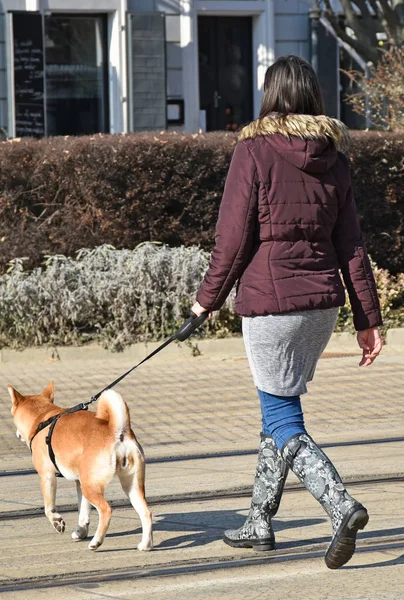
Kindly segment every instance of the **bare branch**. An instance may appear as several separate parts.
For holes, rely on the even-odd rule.
[[[379,54],[377,48],[372,46],[368,43],[364,43],[357,39],[352,38],[341,25],[338,16],[326,14],[329,21],[338,37],[358,52],[358,54],[366,60],[376,64],[379,58]]]
[[[345,17],[351,21],[352,22],[354,22],[357,18],[357,16],[355,12],[352,7],[351,1],[349,0],[341,0],[341,3]]]
[[[356,87],[356,91],[345,98],[348,103],[352,105],[354,111],[360,114],[370,114],[372,122],[376,125],[393,130],[404,130],[404,93],[403,89],[404,75],[404,48],[394,47],[390,50],[382,53],[381,59],[369,77],[358,71],[342,71]]]
[[[395,38],[395,34],[399,21],[397,13],[392,8],[388,0],[379,0],[380,5],[382,9],[384,18],[385,18],[388,31],[387,32],[392,40]]]
[[[377,64],[380,58],[380,53],[378,47],[378,38],[377,34],[384,31],[388,37],[389,42],[397,46],[404,46],[404,28],[394,7],[398,3],[404,2],[404,0],[340,0],[340,4],[344,18],[344,23],[341,22],[341,17],[331,5],[331,0],[322,0],[326,15],[337,36],[357,51],[367,61]],[[347,34],[347,27],[354,31],[354,38]]]
[[[334,10],[331,5],[330,0],[324,0],[324,5],[328,16],[329,15],[335,16],[335,14]]]
[[[369,5],[371,6],[374,12],[374,13],[378,19],[381,19],[383,14],[380,4],[378,0],[368,0]]]
[[[351,3],[356,5],[359,10],[360,10],[363,17],[366,15],[367,16],[371,16],[371,15],[368,4],[367,4],[366,0],[351,0]]]

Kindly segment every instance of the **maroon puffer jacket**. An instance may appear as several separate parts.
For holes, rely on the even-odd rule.
[[[225,187],[216,230],[216,241],[209,267],[197,296],[198,303],[210,311],[219,310],[235,283],[239,279],[235,308],[238,314],[246,316],[338,307],[345,304],[345,294],[339,273],[341,269],[353,309],[355,329],[361,330],[380,325],[382,321],[375,282],[358,222],[347,160],[342,153],[349,139],[347,129],[341,122],[324,116],[292,115],[285,117],[271,115],[244,128],[234,152]]]

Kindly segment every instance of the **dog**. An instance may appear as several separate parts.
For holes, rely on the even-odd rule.
[[[104,490],[114,475],[118,476],[123,489],[140,518],[142,527],[142,539],[138,546],[141,551],[152,550],[152,516],[145,498],[145,464],[144,453],[131,428],[129,410],[127,405],[119,394],[112,390],[104,391],[99,400],[96,412],[80,410],[63,416],[57,421],[51,440],[57,467],[52,462],[46,441],[49,425],[36,434],[40,423],[63,412],[63,408],[54,405],[54,387],[51,381],[41,394],[24,396],[12,387],[7,387],[12,401],[11,411],[17,431],[17,437],[31,447],[34,467],[39,475],[44,502],[45,514],[56,531],[63,534],[66,526],[63,518],[56,510],[56,477],[59,471],[65,478],[76,482],[78,499],[78,528],[71,534],[74,541],[86,539],[88,535],[91,505],[97,509],[99,517],[98,527],[88,547],[91,551],[99,548],[103,542],[109,526],[112,510],[104,496]]]

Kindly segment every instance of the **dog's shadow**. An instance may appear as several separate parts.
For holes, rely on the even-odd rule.
[[[224,529],[236,529],[245,523],[245,511],[240,509],[240,511],[231,510],[173,513],[161,513],[157,515],[153,528],[155,533],[162,532],[167,532],[171,534],[169,538],[162,541],[154,547],[154,551],[172,550],[178,548],[190,548],[203,546],[222,539]],[[288,530],[292,531],[290,537],[294,537],[293,530],[317,525],[326,522],[328,518],[310,518],[306,519],[272,520],[275,533]],[[330,534],[326,536],[311,537],[298,540],[277,541],[277,550],[291,550],[301,547],[326,543],[331,540],[331,529]],[[359,533],[358,538],[370,540],[381,536],[386,537],[404,535],[404,527],[384,530],[370,530]],[[107,537],[123,537],[141,534],[141,528],[139,527],[133,530],[107,534]],[[123,551],[129,549],[119,548],[121,549],[106,549],[100,551],[109,552]],[[181,535],[174,535],[179,531]]]

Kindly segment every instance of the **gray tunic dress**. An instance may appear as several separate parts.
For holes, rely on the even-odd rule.
[[[339,308],[326,309],[279,314],[273,314],[265,316],[243,317],[242,324],[244,342],[249,363],[256,387],[265,392],[281,396],[293,396],[307,393],[307,383],[313,379],[314,374],[317,363],[328,342],[335,327]]]

